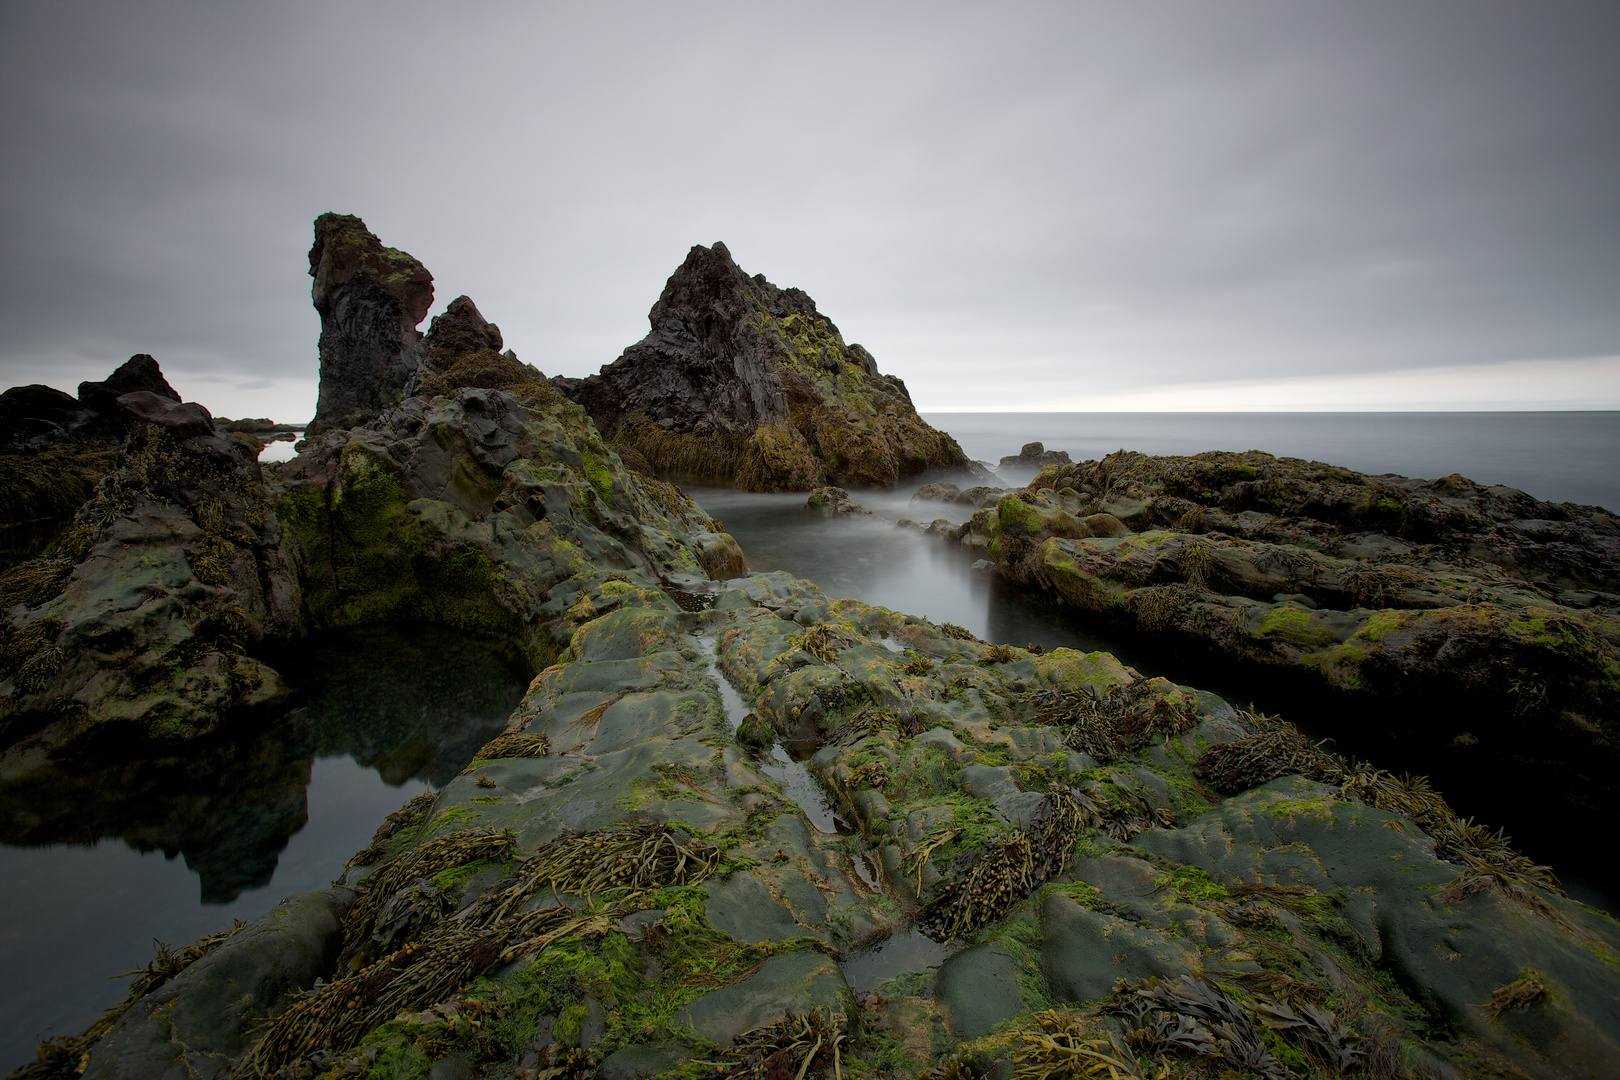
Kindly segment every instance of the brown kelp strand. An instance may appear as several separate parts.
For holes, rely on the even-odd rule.
[[[1272,1055],[1257,1024],[1226,994],[1200,977],[1184,976],[1174,980],[1149,979],[1130,986],[1117,985],[1118,1001],[1110,1008],[1126,1032],[1126,1042],[1136,1054],[1158,1061],[1175,1054],[1216,1058],[1270,1080],[1288,1080],[1295,1075]],[[1361,1054],[1353,1044],[1359,1039],[1322,1010],[1313,1010],[1309,1021],[1284,1006],[1277,1005],[1275,1026],[1279,1027],[1325,1025],[1327,1032],[1320,1037],[1334,1040],[1352,1064]]]
[[[505,959],[541,949],[563,936],[580,933],[598,915],[581,915],[566,908],[548,908],[496,925],[449,924],[352,974],[330,982],[298,1000],[266,1026],[254,1048],[237,1064],[236,1077],[297,1078],[314,1072],[309,1066],[332,1054],[342,1054],[357,1045],[367,1033],[403,1012],[419,1010],[444,1002],[484,972]]]
[[[484,746],[477,755],[478,759],[493,760],[505,758],[538,758],[548,756],[550,749],[550,740],[546,734],[517,733],[499,735]]]
[[[367,947],[376,931],[380,916],[402,890],[412,887],[418,880],[429,879],[447,869],[483,859],[505,859],[513,853],[516,843],[514,835],[508,831],[491,828],[475,828],[432,839],[386,864],[361,884],[361,895],[347,915],[344,924],[345,960],[350,960]]]
[[[726,1053],[736,1064],[718,1067],[710,1076],[732,1080],[798,1080],[811,1075],[842,1080],[842,1053],[848,1039],[847,1018],[823,1005],[804,1013],[788,1013],[782,1019],[739,1035]]]
[[[1038,691],[1027,698],[1026,703],[1033,711],[1033,723],[1069,729],[1063,740],[1069,748],[1088,754],[1105,764],[1148,743],[1156,735],[1172,736],[1184,733],[1197,724],[1196,713],[1156,693],[1147,681],[1139,680],[1125,687],[1115,687],[1104,697],[1099,698],[1084,690],[1064,693],[1051,690]]]
[[[591,833],[561,836],[540,848],[520,866],[515,878],[515,890],[531,896],[545,888],[586,897],[617,889],[637,892],[697,883],[712,875],[719,862],[719,850],[706,839],[691,837],[658,823],[610,828]]]
[[[1009,833],[979,849],[970,866],[962,875],[942,885],[917,914],[917,926],[923,933],[939,942],[972,935],[984,926],[1001,919],[1032,890],[1067,867],[1080,832],[1097,819],[1089,797],[1072,789],[1062,788],[1045,796],[1026,828]],[[913,855],[920,891],[922,867],[933,852],[957,836],[955,829],[928,837]]]

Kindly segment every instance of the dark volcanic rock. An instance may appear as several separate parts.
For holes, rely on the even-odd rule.
[[[137,417],[119,404],[119,395],[138,394],[153,400],[142,406],[154,415],[181,400],[150,355],[138,354],[114,371],[105,381],[80,383],[78,398],[40,384],[11,388],[0,395],[0,504],[7,510],[0,524],[0,569],[39,553],[55,538],[113,464],[117,449],[136,421],[143,428],[148,417]]]
[[[1064,465],[1071,464],[1070,455],[1065,451],[1047,451],[1042,442],[1034,441],[1023,445],[1019,454],[1002,457],[997,467],[1001,469],[1037,469],[1050,465]]]
[[[181,402],[181,396],[165,379],[156,360],[148,354],[137,354],[113,372],[106,380],[98,382],[88,381],[79,383],[78,398],[81,403],[103,413],[111,413],[117,410],[117,399],[122,395],[137,392],[149,392],[174,402]]]
[[[394,248],[385,248],[357,216],[328,213],[315,220],[315,240],[309,254],[313,301],[321,317],[320,355],[321,372],[317,412],[309,430],[311,436],[366,421],[403,400],[406,384],[418,367],[421,336],[415,329],[433,303],[432,275],[415,258]]]
[[[584,406],[614,444],[632,450],[653,470],[732,483],[755,490],[803,490],[827,484],[884,486],[932,469],[968,469],[970,464],[954,440],[920,420],[900,379],[880,374],[872,355],[859,345],[846,345],[838,329],[801,289],[781,289],[759,276],[750,277],[735,264],[724,244],[693,247],[650,312],[651,333],[597,375],[582,379],[554,378],[557,390]]]

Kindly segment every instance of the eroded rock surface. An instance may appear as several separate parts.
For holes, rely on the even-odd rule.
[[[1189,637],[1234,660],[1312,674],[1324,689],[1360,698],[1425,702],[1434,737],[1497,740],[1510,755],[1523,752],[1519,734],[1532,724],[1537,745],[1569,762],[1586,799],[1615,789],[1602,778],[1615,762],[1620,711],[1620,518],[1601,508],[1541,502],[1515,489],[1480,485],[1456,475],[1433,481],[1378,476],[1256,452],[1161,459],[1122,451],[1099,461],[1044,469],[1028,487],[975,514],[958,534],[963,545],[994,560],[1000,574],[1140,633]]]
[[[649,314],[651,333],[596,375],[581,379],[553,378],[556,389],[584,406],[612,444],[640,456],[650,471],[732,484],[755,491],[807,490],[825,485],[886,487],[929,470],[968,469],[972,466],[953,439],[920,419],[901,380],[881,374],[871,354],[859,345],[846,345],[840,331],[802,290],[780,288],[739,268],[723,243],[693,247]]]
[[[1042,1039],[1092,1046],[1144,1076],[1167,1064],[1193,1074],[1332,1077],[1360,1069],[1391,1075],[1601,1076],[1619,1049],[1620,925],[1560,895],[1554,879],[1423,789],[1315,749],[1273,719],[1237,712],[1215,696],[1135,674],[1104,653],[1030,653],[847,599],[778,573],[718,582],[712,608],[688,611],[667,592],[585,569],[556,589],[577,617],[567,651],[535,680],[506,728],[457,779],[392,816],[344,879],[361,897],[342,917],[340,957],[321,983],[235,1052],[234,1076],[356,1074],[383,1061],[411,1076],[452,1068],[484,1076],[529,1068],[606,1075],[716,1076],[768,1060],[787,1075],[832,1076],[835,1045],[841,1075],[917,1076],[1057,1061]],[[161,1076],[177,1049],[160,1036],[130,1076]],[[738,742],[745,711],[783,739],[772,751]],[[94,1043],[88,1061],[130,1060],[127,1035]],[[159,990],[127,1013],[139,1023],[177,993]],[[237,1002],[246,1015],[278,1013],[250,991]],[[820,780],[820,788],[792,769],[788,744]]]

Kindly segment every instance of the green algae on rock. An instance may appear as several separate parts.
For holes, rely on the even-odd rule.
[[[77,1066],[48,1054],[29,1076],[143,1075],[166,1062],[231,1060],[241,1077],[501,1075],[530,1068],[583,1076],[644,1061],[660,1076],[751,1076],[767,1062],[807,1076],[979,1075],[1111,1058],[1119,1075],[1335,1076],[1358,1066],[1379,1075],[1597,1075],[1620,1049],[1620,925],[1567,898],[1498,839],[1457,821],[1437,794],[1316,748],[1313,756],[1247,750],[1306,775],[1232,770],[1233,750],[1290,729],[1186,687],[1138,676],[1105,654],[1060,650],[990,661],[992,646],[951,636],[922,619],[839,599],[781,573],[725,581],[715,608],[683,612],[658,589],[603,590],[622,581],[570,579],[570,595],[612,608],[577,620],[567,652],[535,680],[506,729],[461,776],[388,822],[343,880],[360,898],[344,908],[325,948],[345,957],[306,998],[245,999],[237,1022],[189,1028],[197,1042],[154,1039],[138,1067],[125,1038],[94,1041]],[[849,832],[822,832],[736,735],[729,695],[807,745]],[[1006,900],[953,930],[959,937],[867,990],[848,985],[844,962],[908,938],[906,927],[974,882],[1004,890]],[[1043,860],[1041,873],[1018,879],[1001,854],[1024,843]],[[545,737],[544,755],[505,756],[514,736]],[[926,675],[907,671],[915,655],[934,660]],[[1071,808],[1056,831],[1051,807]]]
[[[584,406],[609,439],[638,468],[679,478],[720,482],[758,491],[808,490],[828,484],[885,487],[930,470],[969,470],[972,466],[953,439],[920,419],[901,380],[881,374],[869,351],[849,344],[802,290],[777,288],[760,276],[749,277],[736,265],[724,243],[693,247],[650,312],[651,333],[598,374],[583,379],[553,378],[557,390]]]
[[[1537,724],[1544,735],[1560,732],[1575,744],[1613,756],[1620,733],[1620,519],[1600,508],[1539,502],[1517,490],[1478,485],[1456,476],[1430,481],[1358,474],[1341,468],[1252,452],[1162,459],[1122,451],[1097,462],[1045,468],[1028,487],[977,513],[958,533],[961,543],[994,559],[999,573],[1145,634],[1180,634],[1230,658],[1312,674],[1323,688],[1353,696],[1448,701],[1447,716],[1466,711],[1477,730]]]

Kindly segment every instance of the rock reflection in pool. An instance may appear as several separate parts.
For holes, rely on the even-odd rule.
[[[8,1022],[0,1040],[0,1072],[29,1057],[36,1033],[64,1034],[81,1027],[123,996],[121,985],[106,976],[145,965],[153,937],[180,945],[229,924],[232,918],[252,919],[288,894],[326,887],[385,816],[427,785],[440,786],[454,776],[504,724],[533,674],[523,658],[491,643],[432,628],[365,629],[320,637],[269,660],[302,688],[295,707],[269,726],[233,739],[215,739],[172,756],[72,762],[20,776],[0,776],[0,843],[0,970],[38,972],[30,982],[9,981],[0,998]]]

